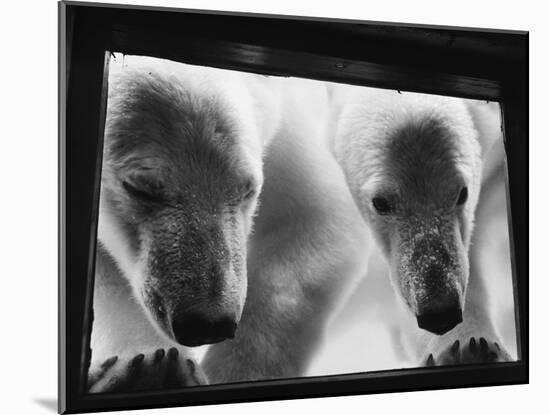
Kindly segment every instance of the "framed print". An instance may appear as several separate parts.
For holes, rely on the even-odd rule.
[[[60,2],[60,255],[59,412],[69,413],[525,383],[528,379],[527,114],[527,32],[68,2]]]

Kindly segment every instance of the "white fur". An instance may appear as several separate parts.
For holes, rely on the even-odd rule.
[[[502,139],[499,129],[496,105],[454,98],[367,88],[330,85],[333,124],[329,136],[329,144],[346,175],[348,184],[357,204],[375,235],[384,234],[391,221],[380,221],[373,212],[371,200],[374,189],[389,188],[399,194],[399,183],[392,181],[392,173],[386,163],[386,143],[397,129],[423,119],[434,119],[455,135],[454,167],[460,170],[468,186],[470,196],[464,208],[465,226],[471,231],[482,182],[480,163],[484,162],[484,177],[491,176],[503,162]],[[470,257],[470,280],[465,302],[464,322],[443,336],[432,335],[417,328],[415,321],[395,308],[395,294],[386,291],[375,301],[383,305],[383,317],[394,334],[393,339],[395,348],[415,359],[415,364],[424,364],[429,353],[438,356],[445,352],[456,339],[463,345],[467,344],[471,337],[485,337],[490,344],[496,341],[502,345],[494,320],[490,313],[491,293],[482,274],[480,245],[478,236]],[[488,220],[485,199],[478,210],[485,213],[484,221],[478,234],[482,236]],[[497,182],[489,183],[484,190],[489,195],[493,193]],[[378,237],[379,245],[387,256],[388,251],[384,246],[384,238]],[[404,347],[402,341],[404,335],[411,342]],[[467,254],[470,242],[464,247]],[[421,165],[424,161],[419,159],[417,164]]]
[[[328,100],[323,84],[312,81],[272,78],[178,64],[147,58],[118,57],[112,74],[135,65],[150,65],[170,76],[182,78],[189,93],[226,102],[226,110],[237,120],[241,138],[233,150],[264,184],[256,214],[254,229],[248,244],[248,290],[246,304],[235,338],[210,347],[204,359],[205,369],[212,383],[298,376],[304,375],[313,354],[323,337],[324,328],[330,316],[349,291],[353,282],[366,271],[367,233],[345,183],[343,175],[324,142],[325,128],[324,120],[328,117]],[[131,291],[139,290],[139,279],[124,279],[112,266],[109,275],[96,274],[96,317],[92,334],[93,364],[97,365],[112,353],[123,353],[155,347],[169,347],[174,345],[152,330]],[[138,274],[139,258],[134,258],[114,218],[109,213],[109,207],[101,206],[99,239],[124,274]],[[113,186],[113,174],[104,176],[104,187]],[[142,332],[134,331],[134,326],[123,326],[126,320],[142,322],[135,327]],[[132,310],[119,316],[115,310],[119,309]]]

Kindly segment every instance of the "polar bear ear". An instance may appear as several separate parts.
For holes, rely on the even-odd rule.
[[[325,82],[325,86],[329,104],[333,112],[338,115],[345,103],[349,101],[351,95],[355,93],[359,90],[365,89],[356,86],[344,84],[333,83],[329,82]]]
[[[336,140],[340,117],[345,106],[350,100],[350,96],[357,91],[358,87],[344,84],[325,82],[325,87],[328,100],[329,110],[325,134],[326,134],[326,142],[328,143],[329,147],[333,154],[337,153],[336,147],[337,145]]]
[[[485,182],[490,175],[497,171],[503,166],[505,158],[504,139],[502,127],[502,115],[500,105],[494,102],[467,100],[466,103],[474,124],[482,150],[483,168],[483,175],[482,182]]]
[[[468,100],[466,102],[468,110],[471,116],[476,130],[478,134],[478,139],[482,149],[482,157],[485,158],[496,143],[503,141],[502,126],[502,120],[500,106],[498,103],[494,102]]]
[[[278,77],[254,74],[239,74],[245,81],[245,87],[250,99],[248,103],[251,111],[252,121],[262,147],[266,147],[275,136],[281,123],[283,107],[280,80]]]

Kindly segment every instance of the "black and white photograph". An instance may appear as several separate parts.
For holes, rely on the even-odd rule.
[[[550,90],[550,28],[544,2],[393,0],[379,2],[295,0],[30,0],[2,3],[2,45],[2,257],[1,346],[3,390],[0,413],[37,415],[98,413],[158,415],[531,415],[548,409],[550,362],[550,279],[548,275],[550,220],[548,113]]]
[[[515,318],[505,180],[505,157],[498,103],[291,78],[273,77],[185,64],[153,58],[112,54],[109,63],[109,80],[100,195],[91,341],[90,393],[114,392],[341,374],[427,366],[506,362],[517,360]]]
[[[60,413],[125,410],[525,384],[529,382],[528,220],[526,175],[528,142],[528,31],[489,29],[234,12],[59,2],[59,47],[60,209],[58,396]]]

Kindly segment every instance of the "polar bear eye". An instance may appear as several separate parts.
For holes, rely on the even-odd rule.
[[[462,205],[467,201],[468,195],[468,188],[466,187],[462,187],[458,197],[457,204],[458,206]]]
[[[158,184],[154,184],[148,181],[140,182],[139,183],[131,180],[123,180],[122,185],[126,192],[132,196],[144,200],[158,202],[163,200],[163,197],[161,193],[162,187]]]
[[[233,189],[229,195],[229,199],[227,203],[232,206],[236,206],[249,201],[254,198],[257,192],[256,186],[255,186],[253,181],[246,181],[246,182]]]
[[[391,212],[391,206],[387,199],[379,197],[376,197],[372,199],[372,203],[377,212],[381,214],[386,214]]]
[[[256,187],[253,181],[252,180],[248,180],[244,186],[242,187],[240,192],[242,201],[246,201],[251,199],[255,196],[256,192]]]
[[[256,192],[255,189],[251,189],[243,196],[243,200],[248,200],[252,199]]]

